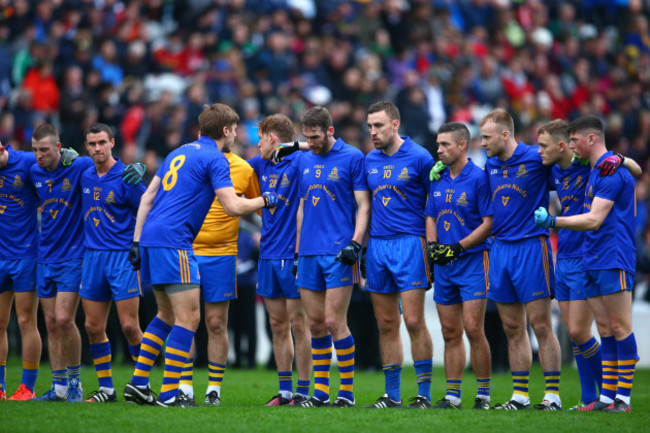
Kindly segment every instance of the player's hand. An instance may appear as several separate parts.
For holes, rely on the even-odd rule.
[[[271,157],[271,161],[275,164],[280,163],[283,159],[285,157],[299,150],[299,141],[295,141],[292,143],[285,143],[281,144],[272,152]]]
[[[446,265],[453,261],[457,259],[464,250],[458,241],[457,243],[451,244],[439,244],[431,256],[432,261],[436,264],[442,266]]]
[[[538,227],[546,229],[550,228],[554,228],[556,225],[556,216],[550,216],[545,208],[541,207],[534,212],[534,217],[535,223]]]
[[[146,165],[139,163],[130,164],[123,170],[122,177],[123,181],[130,185],[137,185],[141,182],[146,171]]]
[[[132,266],[132,271],[136,271],[140,270],[141,266],[141,260],[139,246],[139,242],[134,241],[129,251],[128,260]]]
[[[264,199],[264,208],[271,208],[276,206],[278,201],[278,195],[274,192],[267,191],[262,194],[262,198]]]
[[[363,247],[360,258],[360,272],[361,276],[363,279],[367,279],[367,247]]]
[[[61,151],[61,162],[63,166],[70,166],[73,162],[79,155],[77,151],[75,149],[71,148],[62,148]]]
[[[340,251],[335,258],[335,260],[345,265],[352,266],[357,262],[361,246],[357,241],[351,240],[349,244]]]
[[[430,171],[429,176],[431,182],[440,180],[439,179],[441,174],[447,167],[445,164],[440,161],[437,161],[433,166]]]
[[[590,161],[587,159],[580,159],[575,153],[572,157],[572,162],[576,162],[581,165],[584,166],[586,166],[590,164]]]
[[[298,268],[298,263],[299,257],[298,253],[295,253],[292,267],[292,271],[291,271],[294,276],[297,276]]]
[[[624,161],[624,156],[620,154],[615,154],[605,159],[601,164],[595,167],[598,168],[601,177],[604,177],[613,175],[617,169]]]

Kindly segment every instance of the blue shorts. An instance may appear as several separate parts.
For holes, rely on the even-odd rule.
[[[170,248],[148,247],[140,247],[141,259],[141,281],[154,285],[173,284],[200,284],[199,271],[197,261],[192,250],[187,250]]]
[[[416,289],[429,289],[431,285],[429,278],[429,268],[426,243],[423,237],[413,235],[399,235],[385,238],[370,237],[366,257],[367,274],[366,289],[371,292],[384,294],[395,293]]]
[[[293,259],[278,260],[268,259],[260,259],[258,263],[258,275],[257,294],[265,298],[275,298],[298,299],[300,296],[296,282],[296,278],[292,273]]]
[[[0,294],[10,290],[16,293],[21,292],[26,292],[35,290],[36,278],[36,258],[23,258],[25,259],[7,260],[0,259]]]
[[[201,281],[201,292],[203,300],[210,303],[227,301],[237,299],[236,262],[236,255],[222,256],[196,256],[196,257],[198,264],[199,271],[204,277]]]
[[[559,301],[563,301],[586,300],[587,298],[584,288],[583,289],[585,271],[583,270],[581,258],[565,258],[561,259],[557,259],[555,267],[555,278],[556,282],[555,291],[555,298]]]
[[[488,251],[478,251],[468,254],[464,254],[458,259],[444,266],[435,265],[434,301],[438,304],[445,305],[452,305],[467,301],[478,299],[486,299],[488,290],[489,274],[489,255]]]
[[[98,302],[119,301],[141,296],[142,294],[138,276],[139,272],[133,271],[128,259],[129,250],[98,250],[86,249],[82,270],[82,282],[79,294],[82,298]]]
[[[550,240],[545,236],[537,236],[513,242],[507,242],[495,240],[489,254],[490,265],[488,298],[496,302],[505,303],[519,303],[523,304],[538,299],[554,296],[554,289],[555,281],[551,253]]]
[[[36,283],[37,296],[41,298],[51,298],[56,296],[58,292],[79,292],[81,281],[83,259],[79,258],[57,263],[37,263],[37,285]]]
[[[633,288],[634,278],[634,274],[628,272],[620,269],[609,269],[605,270],[588,270],[584,272],[584,277],[583,281],[585,293],[587,297],[593,297],[607,295],[624,291],[631,291]]]
[[[345,286],[350,286],[359,282],[359,277],[358,262],[351,266],[345,265],[339,262],[335,261],[335,255],[317,255],[315,256],[300,256],[298,262],[298,273],[296,285],[300,288],[317,291]]]

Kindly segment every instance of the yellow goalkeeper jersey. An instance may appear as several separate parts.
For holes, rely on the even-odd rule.
[[[201,256],[228,256],[237,254],[237,244],[239,225],[239,218],[229,216],[224,210],[216,197],[193,244],[194,254]],[[225,154],[230,166],[230,175],[236,194],[243,195],[248,198],[260,197],[260,188],[259,181],[252,167],[244,159],[231,152]]]

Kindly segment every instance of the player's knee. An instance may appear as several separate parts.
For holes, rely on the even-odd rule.
[[[624,322],[615,318],[610,320],[610,324],[609,325],[610,329],[614,336],[617,340],[621,340],[628,336],[631,332],[630,327]]]
[[[580,326],[570,324],[567,326],[567,330],[570,340],[579,345],[589,340],[591,334],[591,330]]]
[[[535,322],[531,322],[531,326],[538,340],[547,337],[553,333],[552,325],[550,321],[542,320]]]
[[[418,316],[405,316],[404,320],[407,331],[411,334],[420,332],[427,329],[422,316],[416,315]]]
[[[288,335],[290,328],[290,324],[288,320],[284,320],[279,318],[271,318],[269,321],[273,334],[279,337]]]
[[[456,327],[446,326],[442,326],[442,331],[443,339],[447,345],[453,343],[460,341],[462,338],[462,329]]]
[[[223,334],[227,332],[227,327],[226,323],[224,319],[220,317],[206,317],[206,327],[209,333],[215,334],[220,335],[218,334]],[[197,323],[198,325],[198,320]]]
[[[87,332],[91,341],[97,341],[104,333],[104,327],[102,323],[94,321],[88,317],[85,323],[86,332]]]
[[[136,320],[123,320],[121,323],[121,327],[124,334],[128,341],[133,341],[139,339],[141,334],[141,330],[139,324]]]
[[[484,326],[483,322],[481,322],[474,320],[468,320],[465,325],[465,332],[467,336],[468,340],[476,340],[484,337]]]
[[[74,326],[74,315],[73,315],[66,311],[57,312],[56,317],[56,323],[57,327],[63,330],[67,330]]]

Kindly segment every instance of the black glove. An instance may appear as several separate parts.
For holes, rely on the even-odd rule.
[[[146,171],[146,165],[139,163],[130,164],[123,170],[122,177],[123,181],[130,185],[137,185],[141,182]]]
[[[294,141],[293,143],[281,144],[272,152],[271,156],[271,160],[275,165],[282,161],[284,157],[289,155],[299,150],[299,141]]]
[[[345,265],[352,266],[357,262],[361,246],[357,241],[351,240],[349,244],[340,251],[335,258],[335,260]]]
[[[367,247],[363,247],[360,259],[360,272],[361,276],[363,279],[367,279],[367,260],[366,256],[367,252]]]
[[[129,251],[128,260],[132,266],[132,271],[136,271],[140,270],[141,266],[141,260],[139,246],[139,242],[134,241]]]
[[[294,276],[297,276],[298,268],[298,253],[295,253],[292,267],[292,271],[291,271]]]
[[[438,244],[434,252],[430,256],[434,263],[443,266],[457,259],[464,250],[458,241],[457,243],[451,244]]]

